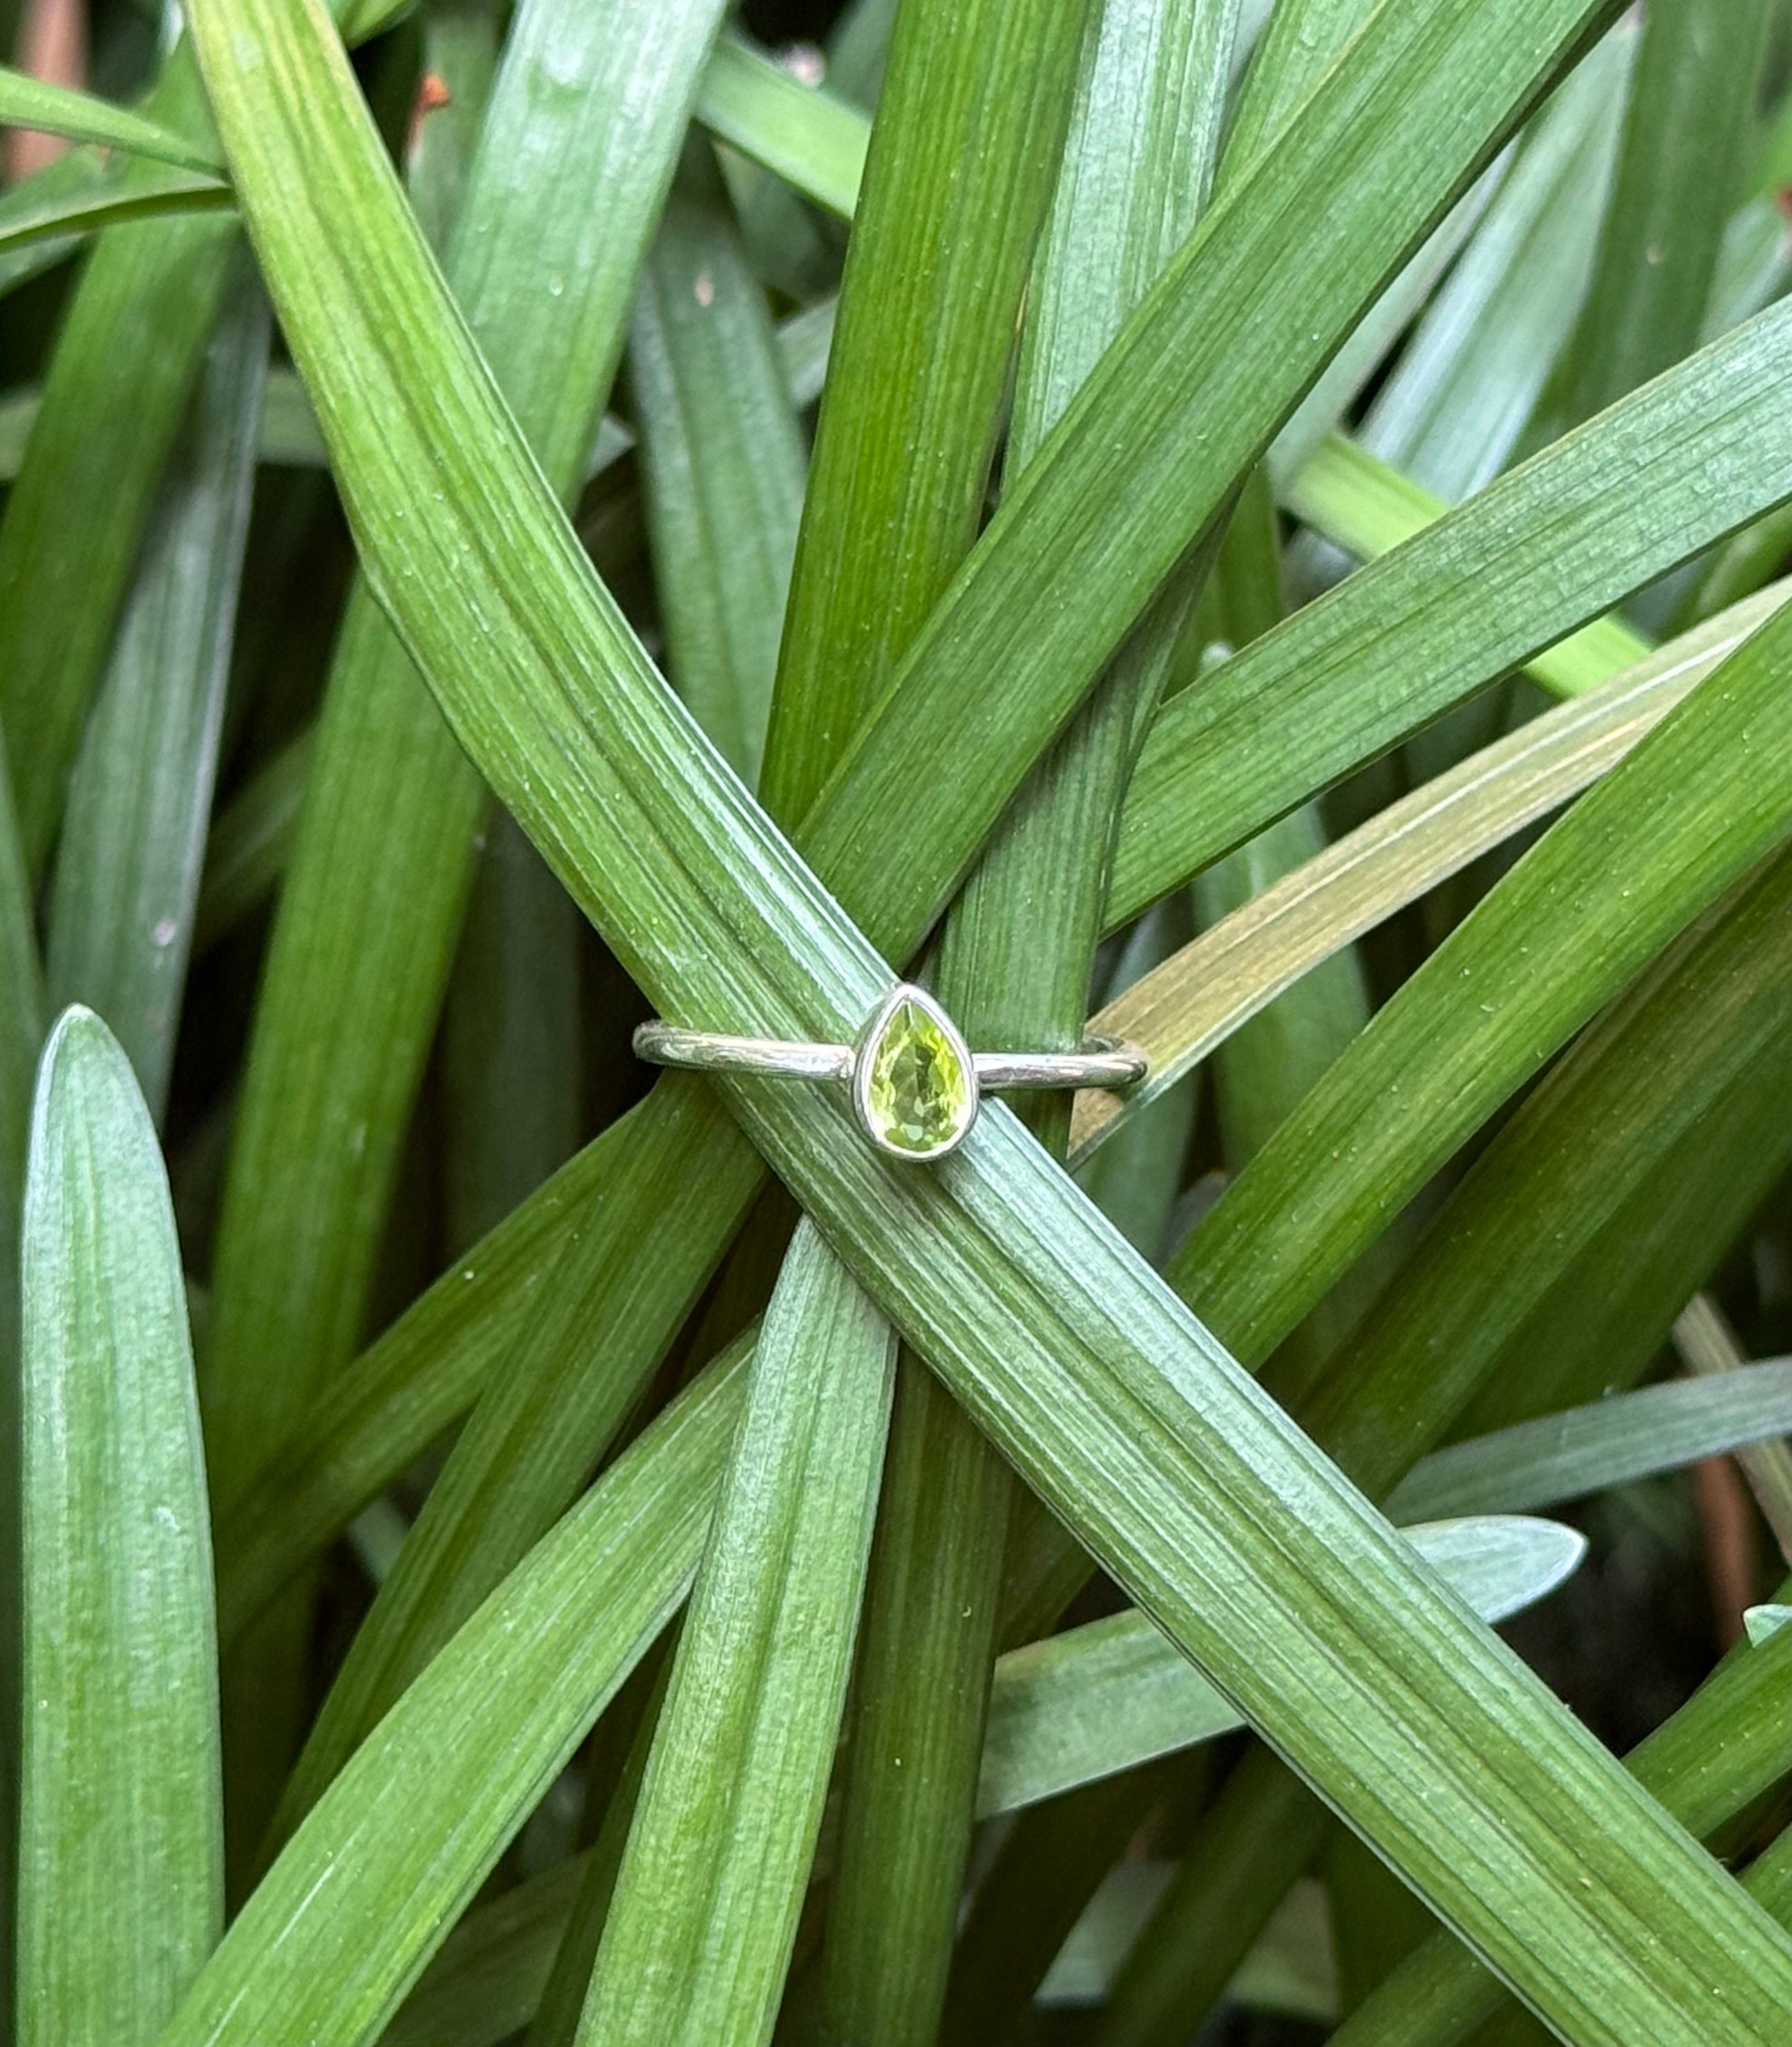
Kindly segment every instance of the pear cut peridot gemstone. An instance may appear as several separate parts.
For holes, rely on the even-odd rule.
[[[931,1155],[950,1148],[963,1134],[974,1107],[973,1078],[959,1047],[939,1019],[919,1001],[907,997],[893,1005],[867,1053],[870,1066],[862,1097],[871,1135],[886,1147],[911,1155]]]

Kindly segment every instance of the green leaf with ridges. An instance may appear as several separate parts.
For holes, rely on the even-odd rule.
[[[1284,493],[1289,509],[1336,544],[1366,559],[1373,559],[1438,521],[1447,509],[1444,501],[1341,436],[1333,436],[1309,461]],[[1616,668],[1640,657],[1648,643],[1619,618],[1597,619],[1560,643],[1534,655],[1526,666],[1535,679],[1555,695],[1570,695]]]
[[[1264,1356],[1329,1281],[1345,1268],[1435,1168],[1603,1002],[1618,992],[1661,946],[1786,833],[1792,793],[1778,742],[1788,713],[1780,683],[1792,650],[1792,607],[1782,607],[1651,733],[1613,774],[1578,803],[1408,981],[1247,1169],[1166,1269],[1174,1284],[1248,1356]],[[1264,1287],[1260,1255],[1265,1229],[1274,1229],[1282,1285]],[[1337,1162],[1316,1176],[1313,1159]]]
[[[417,678],[366,582],[350,596],[327,687],[304,815],[265,966],[215,1249],[206,1385],[215,1483],[226,1507],[312,1391],[353,1353],[396,1159],[431,1039],[463,909],[485,791]],[[595,10],[536,0],[513,25],[446,261],[447,273],[505,379],[508,397],[544,470],[563,490],[575,482],[619,354],[637,268],[671,172],[718,10],[706,0],[679,12],[672,35],[664,9],[625,0]],[[542,126],[548,103],[556,110],[552,150]],[[602,189],[603,207],[579,201]],[[518,161],[539,168],[519,180]]]
[[[1771,10],[1762,0],[1733,0],[1720,21],[1701,0],[1656,0],[1645,17],[1615,184],[1567,378],[1565,407],[1570,421],[1596,412],[1689,353],[1697,342],[1728,212],[1741,195],[1751,123],[1739,116],[1752,103]]]
[[[977,1790],[980,1818],[1009,1811],[1240,1727],[1240,1717],[1141,1613],[1128,1609],[1008,1652],[997,1664]],[[1558,1523],[1490,1515],[1405,1528],[1403,1535],[1484,1620],[1495,1623],[1546,1596],[1574,1571],[1585,1550],[1585,1539]]]
[[[1589,275],[1609,184],[1635,38],[1635,26],[1624,21],[1579,66],[1533,125],[1508,176],[1364,416],[1356,436],[1360,445],[1451,504],[1484,486],[1506,465],[1572,328]]]
[[[668,679],[748,787],[757,784],[804,491],[804,444],[779,358],[764,289],[751,271],[711,150],[690,145],[644,267],[629,335],[630,379],[642,440],[642,471],[650,547],[668,645]]]
[[[1778,1641],[1761,1646],[1739,1645],[1685,1705],[1629,1754],[1626,1763],[1654,1797],[1693,1832],[1705,1836],[1747,1807],[1786,1774],[1783,1728],[1792,1704],[1792,1637],[1782,1632]],[[1333,2037],[1341,2047],[1447,2047],[1469,2039],[1508,2002],[1500,1985],[1447,1934],[1436,1933],[1425,1941]],[[1763,1890],[1775,1882],[1771,1865],[1763,1874]]]
[[[730,1103],[884,1307],[1081,1536],[1456,1924],[1562,2022],[1603,2041],[1696,2022],[1746,2039],[1772,2007],[1785,1971],[1781,1937],[1524,1672],[1415,1573],[1384,1528],[1081,1203],[1000,1109],[987,1111],[947,1173],[897,1178],[852,1136],[842,1110],[815,1091],[734,1083]],[[693,1022],[828,1035],[869,1012],[887,973],[688,733],[572,547],[410,232],[340,56],[304,9],[264,18],[238,0],[203,0],[193,14],[227,149],[288,334],[310,383],[366,551],[420,660],[483,767],[664,1008]],[[1427,8],[1423,49],[1447,62],[1452,133],[1474,129],[1473,107],[1524,95],[1580,27],[1577,13],[1535,40],[1445,37]],[[381,258],[345,266],[306,261],[305,194],[334,194]],[[435,486],[474,454],[504,475],[509,517],[462,552],[462,492]],[[1356,80],[1411,21],[1404,0],[1391,0],[1327,80]],[[1658,1968],[1640,1981],[1618,1959],[1637,1912],[1660,1922]],[[681,917],[676,954],[647,910],[675,873]],[[976,1327],[946,1307],[975,1283],[985,1297]],[[256,35],[261,65],[226,60],[230,35]],[[1713,2012],[1702,1987],[1727,1968],[1729,2011]],[[381,400],[399,386],[423,414],[400,441],[406,408]],[[1488,1804],[1477,1790],[1491,1758],[1505,1787]],[[300,91],[307,121],[294,130],[281,80]],[[1414,1789],[1416,1743],[1426,1757],[1422,1824]],[[404,321],[379,316],[388,290],[401,293]],[[466,621],[484,619],[476,678]],[[1105,409],[1095,384],[1069,416]],[[368,405],[382,415],[378,445],[363,432]]]
[[[584,1855],[568,1859],[466,1913],[380,2037],[381,2047],[492,2047],[525,2027],[536,2011],[577,1891],[586,1875],[591,1857]]]
[[[359,1629],[312,1726],[273,1823],[277,1837],[297,1823],[369,1730],[464,1620],[561,1514],[627,1421],[670,1341],[710,1276],[717,1252],[743,1219],[760,1181],[750,1156],[720,1148],[727,1116],[711,1093],[688,1075],[664,1082],[602,1146],[608,1167],[564,1253],[524,1310],[508,1349],[491,1353],[497,1369],[412,1526],[398,1561]],[[687,1145],[702,1149],[706,1139],[714,1155],[710,1171],[668,1183],[659,1160]],[[254,1519],[260,1490],[244,1496]]]
[[[108,233],[92,253],[65,315],[22,463],[0,523],[0,712],[8,735],[20,834],[30,871],[40,873],[51,847],[86,711],[106,656],[161,470],[221,301],[237,235],[234,219],[203,216]],[[207,118],[203,91],[188,48],[180,47],[146,105],[157,119],[184,132],[203,132]],[[126,193],[159,168],[128,164],[117,189]]]
[[[681,1603],[696,1566],[744,1385],[738,1345],[671,1405],[485,1604],[375,1731],[258,1886],[158,2041],[158,2047],[308,2038],[349,2047],[373,2040],[512,1836],[621,1682]],[[456,1824],[443,1832],[416,1825],[417,1812],[439,1801],[453,1806]]]
[[[840,1854],[822,1960],[822,2024],[830,2037],[926,2041],[937,2030],[969,1847],[1012,1480],[992,1447],[915,1360],[901,1373],[846,1767]],[[1003,479],[1010,490],[1134,306],[1195,225],[1211,184],[1237,9],[1145,2],[1104,8],[1086,35],[1063,150],[1027,298]],[[1009,811],[946,919],[933,980],[941,999],[979,1043],[1060,1044],[1077,1039],[1101,921],[1105,856],[1137,731],[1155,703],[1189,592],[1167,594]],[[1048,1149],[1062,1155],[1068,1101],[1047,1097],[1029,1105],[1028,1120]],[[1039,873],[1058,878],[1048,914],[1040,914]]]
[[[90,1011],[66,1011],[45,1046],[34,1109],[23,1229],[23,1696],[16,2026],[21,2047],[63,2047],[76,2040],[152,2043],[199,1972],[223,1929],[223,1832],[209,1515],[179,1248],[156,1135],[122,1051]]]
[[[806,85],[734,35],[721,38],[705,73],[695,108],[696,116],[719,140],[728,142],[842,219],[851,219],[857,200],[869,138],[869,126],[861,113],[829,92]]]
[[[1787,861],[1775,858],[1682,947],[1663,955],[1618,1006],[1527,1099],[1450,1198],[1400,1278],[1353,1341],[1349,1363],[1301,1406],[1302,1420],[1363,1485],[1378,1495],[1442,1433],[1498,1357],[1502,1341],[1665,1148],[1695,1136],[1713,1105],[1730,1087],[1778,1058],[1786,1039],[1786,966],[1772,951],[1771,933],[1789,911]],[[1696,1070],[1684,1056],[1696,1044],[1704,1055]],[[1680,1054],[1666,1072],[1668,1046]]]
[[[1376,1497],[1442,1432],[1469,1393],[1510,1349],[1538,1387],[1535,1353],[1514,1341],[1637,1186],[1678,1148],[1712,1146],[1724,1131],[1725,1098],[1742,1086],[1754,1119],[1785,1127],[1786,969],[1767,935],[1786,921],[1787,869],[1778,859],[1722,914],[1714,912],[1655,963],[1635,989],[1550,1073],[1480,1159],[1315,1395],[1299,1378],[1298,1418]],[[1119,1984],[1116,2037],[1167,2040],[1196,2021],[1313,1852],[1324,1818],[1271,1755],[1258,1751],[1229,1783],[1135,1947]],[[1603,1320],[1617,1275],[1582,1278],[1581,1290]],[[1271,1364],[1267,1381],[1287,1398],[1285,1356]],[[1611,1377],[1624,1368],[1609,1352],[1601,1360]]]
[[[803,816],[976,536],[1027,268],[1062,130],[1082,9],[1078,0],[1030,0],[1026,13],[966,13],[898,21],[846,273],[800,529],[772,718],[763,799],[773,815],[793,822]]]
[[[158,1125],[165,1105],[215,768],[254,477],[256,430],[269,339],[267,306],[244,260],[202,370],[190,417],[169,459],[105,675],[88,717],[70,787],[54,876],[46,969],[52,1004],[84,1004],[100,1015],[123,1046]]]
[[[583,1078],[579,977],[582,922],[572,902],[513,821],[500,812],[487,825],[444,1010],[440,1056],[443,1087],[443,1196],[449,1245],[463,1252],[498,1225],[579,1148]]]
[[[0,277],[17,281],[72,252],[82,239],[115,226],[195,215],[218,215],[234,211],[234,196],[227,185],[208,173],[144,166],[103,184],[79,186],[65,194],[46,196],[31,207],[15,203],[0,210],[0,257],[10,259]]]
[[[1137,1043],[1151,1060],[1147,1080],[1124,1095],[1082,1090],[1072,1115],[1071,1157],[1083,1160],[1159,1099],[1247,1020],[1310,968],[1610,771],[1686,695],[1792,594],[1783,582],[1662,648],[1590,691],[1547,712],[1387,807],[1138,978],[1090,1020],[1090,1030]]]
[[[1109,921],[1121,922],[1285,810],[1349,772],[1708,542],[1792,493],[1792,459],[1767,428],[1792,370],[1792,332],[1771,312],[1515,470],[1311,605],[1167,704],[1148,737],[1129,791],[1111,882]],[[1558,687],[1590,687],[1648,650],[1630,636],[1594,648]],[[1547,544],[1512,545],[1548,520]]]
[[[222,176],[222,164],[215,150],[203,147],[159,122],[68,86],[48,82],[0,65],[0,128],[25,128],[148,156],[180,167]]]
[[[895,1365],[895,1336],[810,1226],[803,1226],[787,1256],[757,1347],[744,1409],[688,1609],[577,2037],[588,2043],[755,2043],[772,2037],[834,1759],[877,1498]]]
[[[1668,1382],[1543,1417],[1434,1452],[1416,1465],[1390,1496],[1387,1511],[1395,1519],[1492,1511],[1519,1512],[1551,1505],[1792,1431],[1792,1360],[1775,1360],[1740,1367],[1703,1379]]]

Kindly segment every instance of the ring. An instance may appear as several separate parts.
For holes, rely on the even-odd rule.
[[[943,1158],[962,1142],[975,1120],[981,1093],[989,1090],[1128,1086],[1144,1078],[1149,1061],[1137,1048],[1112,1039],[1089,1038],[1075,1053],[973,1052],[939,1004],[926,990],[907,983],[897,985],[879,1007],[853,1045],[846,1046],[739,1036],[685,1029],[656,1019],[637,1027],[633,1041],[637,1055],[652,1063],[702,1070],[846,1082],[859,1126],[878,1150],[911,1162]]]

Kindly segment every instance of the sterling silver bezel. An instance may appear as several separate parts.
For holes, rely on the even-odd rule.
[[[958,1028],[935,996],[917,985],[900,982],[890,991],[859,1035],[853,1047],[849,1089],[855,1117],[866,1138],[881,1155],[911,1163],[929,1163],[944,1158],[958,1148],[975,1122],[981,1104],[981,1090],[976,1061]],[[868,1094],[875,1047],[897,1008],[910,1002],[923,1010],[939,1029],[961,1063],[967,1080],[967,1101],[956,1130],[948,1141],[925,1151],[892,1144],[880,1134],[873,1120]]]

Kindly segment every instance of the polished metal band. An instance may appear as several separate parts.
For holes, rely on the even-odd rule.
[[[972,1052],[950,1019],[928,990],[904,982],[888,991],[851,1046],[749,1037],[687,1029],[655,1020],[637,1027],[633,1040],[637,1055],[651,1062],[701,1070],[846,1082],[861,1129],[881,1152],[925,1163],[944,1158],[963,1140],[975,1120],[981,1095],[990,1090],[1127,1087],[1144,1077],[1148,1061],[1136,1048],[1105,1039],[1089,1039],[1073,1053]]]
[[[857,1055],[853,1047],[747,1037],[688,1030],[655,1020],[637,1027],[633,1039],[637,1055],[650,1063],[707,1071],[730,1071],[805,1079],[850,1079]],[[973,1052],[970,1061],[980,1089],[993,1091],[1128,1087],[1144,1077],[1148,1063],[1144,1054],[1114,1039],[1091,1037],[1074,1053]]]

